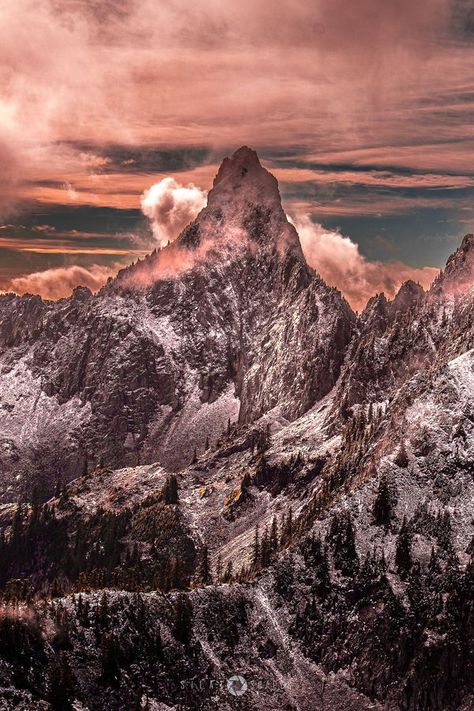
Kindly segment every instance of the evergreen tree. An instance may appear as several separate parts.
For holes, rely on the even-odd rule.
[[[35,486],[32,491],[31,502],[31,511],[29,521],[29,525],[30,533],[35,534],[39,523],[40,513],[40,506],[38,488]]]
[[[445,511],[442,513],[438,512],[435,525],[435,531],[440,547],[445,551],[449,551],[452,547],[452,530],[451,519],[449,511]]]
[[[371,553],[368,552],[361,566],[357,576],[357,583],[356,587],[358,595],[362,598],[368,595],[373,588],[375,586],[380,582],[383,575],[383,571],[384,565],[381,559],[378,558],[375,550]]]
[[[202,550],[200,559],[197,570],[196,577],[196,581],[198,585],[205,586],[212,584],[212,577],[210,564],[209,559],[209,554],[207,546],[204,546]]]
[[[217,558],[215,572],[216,583],[218,583],[222,582],[223,578],[223,571],[222,558],[220,554],[219,554]]]
[[[228,583],[232,582],[233,576],[233,563],[232,561],[228,561],[224,574],[223,582]]]
[[[173,633],[176,639],[185,645],[188,645],[191,639],[192,631],[192,624],[193,612],[191,603],[187,596],[183,593],[180,593],[177,598],[175,605],[174,618]]]
[[[292,540],[293,534],[293,513],[291,505],[289,508],[288,514],[282,522],[281,530],[281,543],[285,546],[290,544]]]
[[[69,711],[73,708],[72,703],[74,699],[75,680],[65,653],[63,651],[58,660],[53,663],[49,675],[49,691],[48,698],[50,705],[51,711]]]
[[[102,654],[101,658],[102,672],[102,681],[106,684],[112,686],[116,686],[119,684],[121,673],[119,662],[119,648],[118,643],[114,635],[110,634],[103,637],[101,648]]]
[[[334,561],[335,567],[341,571],[343,575],[349,576],[354,574],[358,570],[359,562],[355,542],[355,534],[351,516],[349,511],[340,512],[335,514],[332,520],[329,533],[329,539],[333,549]]]
[[[389,527],[393,512],[392,509],[392,497],[386,478],[382,477],[380,481],[372,511],[374,523],[379,526],[382,526],[387,529]]]
[[[395,459],[395,464],[401,468],[405,468],[408,466],[409,462],[408,456],[404,440],[402,438],[398,452]]]
[[[433,545],[431,549],[430,559],[428,565],[428,572],[431,577],[437,576],[441,573],[441,569],[439,561],[439,557],[437,551]]]
[[[411,552],[412,535],[406,520],[406,516],[404,516],[402,524],[396,542],[395,564],[399,574],[402,579],[406,579],[412,565]]]
[[[260,547],[259,532],[259,528],[258,523],[255,528],[254,539],[252,550],[252,561],[251,565],[253,570],[258,570],[260,563]]]
[[[269,545],[271,553],[273,553],[277,550],[278,544],[278,528],[277,519],[275,515],[273,518],[270,532]]]
[[[265,527],[261,543],[260,550],[260,567],[264,568],[268,566],[270,561],[270,544],[269,540],[268,531]]]
[[[417,624],[423,624],[426,619],[427,614],[430,604],[430,591],[426,590],[424,586],[419,562],[417,560],[412,564],[407,576],[408,583],[407,588],[407,596]]]
[[[177,479],[175,475],[171,475],[167,477],[163,491],[163,501],[167,504],[177,504],[179,499],[178,490],[178,484]]]
[[[294,561],[292,556],[290,553],[279,560],[275,567],[275,591],[286,600],[290,600],[294,593]]]
[[[328,595],[331,589],[331,583],[327,551],[320,538],[311,535],[301,543],[300,549],[308,569],[312,570],[314,574],[314,581],[312,584],[312,592],[319,597],[324,598]]]

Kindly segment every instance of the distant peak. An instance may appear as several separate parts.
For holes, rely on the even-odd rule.
[[[474,235],[469,232],[463,239],[459,248],[448,258],[445,269],[434,282],[432,291],[435,293],[442,291],[449,293],[462,293],[471,288],[474,283]]]
[[[461,244],[460,249],[465,252],[469,251],[474,250],[474,234],[470,233],[465,235]]]
[[[425,296],[425,292],[422,286],[412,280],[406,280],[401,286],[394,299],[393,299],[391,307],[394,312],[402,311],[403,312],[409,309],[417,302],[421,300]]]
[[[406,280],[401,286],[395,297],[394,302],[396,302],[407,298],[412,299],[416,299],[424,295],[424,290],[422,286],[412,280]]]

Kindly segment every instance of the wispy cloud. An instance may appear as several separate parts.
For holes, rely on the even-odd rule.
[[[36,272],[12,279],[8,288],[19,294],[31,293],[40,295],[45,299],[56,300],[70,295],[75,287],[80,286],[88,287],[91,291],[96,292],[104,285],[109,277],[114,277],[121,265],[109,267],[95,264],[87,268],[75,265],[49,269],[40,272]]]
[[[335,286],[342,292],[354,309],[361,311],[369,299],[377,293],[384,293],[390,299],[394,297],[402,284],[409,279],[419,283],[425,288],[429,287],[439,272],[437,268],[431,267],[415,268],[398,261],[383,263],[369,260],[361,254],[358,246],[348,237],[336,231],[331,231],[312,221],[308,215],[298,214],[292,220],[299,234],[303,251],[308,264],[314,268],[330,286]]]

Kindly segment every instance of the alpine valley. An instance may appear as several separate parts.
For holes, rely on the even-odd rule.
[[[120,272],[96,295],[79,286],[70,298],[50,303],[36,296],[0,295],[0,709],[97,711],[195,709],[290,711],[437,711],[474,709],[474,235],[466,235],[429,290],[406,281],[392,302],[377,294],[359,315],[306,264],[297,233],[282,208],[277,182],[250,148],[242,147],[222,163],[205,207],[175,241]],[[246,681],[237,691],[228,680],[237,675]]]

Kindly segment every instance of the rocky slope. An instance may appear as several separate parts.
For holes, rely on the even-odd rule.
[[[97,296],[78,288],[70,299],[48,304],[35,297],[0,297],[0,457],[4,500],[15,499],[21,487],[30,485],[35,467],[48,472],[47,480],[38,483],[47,492],[55,479],[66,480],[100,464],[118,465],[157,461],[172,469],[189,462],[194,448],[202,449],[207,438],[215,439],[230,421],[249,422],[278,406],[285,417],[294,420],[327,393],[336,382],[356,318],[344,300],[306,266],[295,230],[283,212],[276,180],[261,166],[254,151],[243,147],[221,165],[206,207],[175,243],[124,271]]]
[[[468,234],[428,293],[409,281],[392,302],[375,296],[357,321],[338,294],[324,285],[304,264],[296,234],[282,212],[275,182],[246,148],[222,165],[205,209],[174,245],[123,272],[95,298],[79,289],[71,300],[48,305],[35,298],[3,297],[3,393],[10,393],[11,454],[22,440],[36,442],[30,458],[41,463],[40,427],[64,422],[60,449],[77,458],[74,439],[87,449],[87,470],[43,504],[36,493],[27,503],[0,506],[0,690],[0,708],[37,709],[242,709],[468,711],[474,705],[474,291],[474,239]],[[95,467],[99,457],[113,456],[99,440],[106,433],[122,468]],[[197,446],[195,461],[172,476],[164,465],[177,464],[175,449],[187,456]],[[226,683],[234,673],[244,676],[248,687],[241,697],[230,694]],[[12,395],[16,382],[23,382],[19,404]],[[176,275],[176,254],[187,269]],[[135,466],[138,457],[162,461]]]

